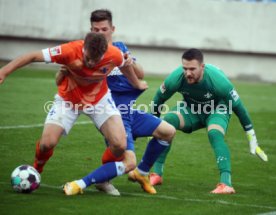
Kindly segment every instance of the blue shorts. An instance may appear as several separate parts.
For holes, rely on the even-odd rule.
[[[132,109],[128,114],[122,114],[122,118],[125,128],[127,136],[127,150],[130,150],[135,151],[134,142],[136,138],[141,137],[151,136],[154,131],[160,124],[162,120],[160,118],[156,117],[151,114],[145,112]]]

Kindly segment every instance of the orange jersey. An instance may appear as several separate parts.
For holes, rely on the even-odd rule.
[[[107,93],[108,89],[106,77],[115,67],[122,65],[124,60],[121,51],[117,48],[111,45],[108,45],[108,48],[99,63],[96,64],[93,68],[89,68],[85,66],[83,58],[83,49],[84,41],[82,40],[67,43],[56,47],[45,49],[43,50],[43,54],[46,62],[52,62],[66,65],[69,71],[69,75],[65,76],[62,82],[58,87],[58,93],[65,101],[69,101],[75,104],[87,105],[90,104],[94,105]]]

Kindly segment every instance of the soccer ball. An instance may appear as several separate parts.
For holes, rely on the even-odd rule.
[[[14,190],[18,192],[25,193],[30,193],[37,189],[39,186],[41,181],[41,177],[40,175],[35,168],[29,165],[22,165],[15,168],[11,175],[11,183]]]

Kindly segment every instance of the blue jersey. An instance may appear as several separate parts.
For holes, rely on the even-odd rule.
[[[134,88],[129,82],[127,78],[123,75],[118,67],[116,67],[112,71],[107,78],[108,87],[111,91],[112,96],[116,105],[121,112],[122,118],[127,135],[127,150],[131,150],[134,151],[134,140],[139,137],[151,136],[154,131],[159,125],[162,120],[148,113],[141,111],[132,109],[132,105],[143,91],[144,90],[139,90]],[[130,53],[126,45],[122,42],[114,42],[113,45],[117,47],[124,53]],[[120,110],[120,105],[124,105],[124,106],[128,107],[126,111],[125,107],[124,110]]]
[[[123,104],[130,108],[130,105],[134,103],[134,102],[143,91],[144,90],[135,89],[129,82],[127,78],[123,75],[118,67],[116,67],[112,71],[107,78],[107,82],[113,98],[115,102],[116,106]],[[126,45],[122,42],[113,42],[112,45],[118,47],[125,55],[125,53],[130,54],[130,53]]]

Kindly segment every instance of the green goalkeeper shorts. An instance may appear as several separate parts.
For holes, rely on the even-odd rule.
[[[181,130],[186,133],[192,133],[192,132],[202,128],[205,128],[212,124],[220,125],[224,130],[225,132],[226,133],[231,115],[228,113],[223,113],[216,111],[214,111],[214,113],[207,114],[201,113],[193,113],[190,107],[187,107],[189,106],[178,108],[180,107],[174,106],[170,112],[176,112],[174,111],[180,112],[184,120],[184,127],[181,129],[178,128],[178,130]]]

